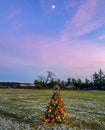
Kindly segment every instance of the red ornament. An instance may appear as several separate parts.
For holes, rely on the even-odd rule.
[[[53,125],[55,123],[55,119],[52,119],[51,122]]]

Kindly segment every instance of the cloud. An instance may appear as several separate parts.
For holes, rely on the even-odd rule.
[[[23,26],[23,22],[22,24],[20,17],[22,12],[22,9],[20,8],[14,8],[16,9],[9,10],[7,15],[6,18],[6,22],[8,22],[8,23],[12,29],[16,30],[21,28]]]
[[[105,40],[105,34],[101,35],[97,38],[100,40]]]
[[[104,52],[105,47],[98,44],[95,44],[91,41],[79,40],[75,40],[69,41],[64,44],[62,41],[63,40],[50,38],[34,35],[32,36],[28,35],[30,36],[25,36],[22,38],[15,38],[10,37],[6,39],[2,40],[4,39],[1,40],[0,45],[4,50],[6,49],[8,53],[14,54],[20,56],[20,58],[23,58],[27,60],[33,60],[34,58],[37,59],[42,60],[42,62],[50,64],[57,64],[62,63],[60,64],[62,67],[63,63],[69,65],[73,66],[77,66],[77,62],[79,61],[86,61],[86,65],[89,60],[92,61],[97,58],[99,60],[103,60]],[[78,63],[82,66],[81,67],[84,65],[80,62]],[[96,54],[96,58],[95,56]],[[102,58],[101,57],[102,55]],[[92,60],[91,59],[92,57]],[[75,64],[72,64],[73,63]]]
[[[105,62],[104,58],[105,54],[104,52],[105,46],[104,48],[99,46],[96,46],[92,44],[85,41],[74,41],[72,43],[66,44],[60,44],[59,45],[60,41],[57,45],[53,46],[52,45],[48,47],[50,49],[46,51],[45,51],[43,56],[44,62],[50,64],[48,65],[56,66],[60,67],[65,68],[79,69],[80,67],[80,69],[85,68],[92,65],[93,66],[100,64],[101,61],[101,63],[103,62],[105,66]],[[78,44],[76,43],[78,42]],[[96,63],[97,61],[97,64]]]
[[[7,20],[11,20],[15,18],[21,13],[22,9],[21,8],[17,8],[15,9],[14,9],[8,13],[8,15],[6,17]]]
[[[23,27],[23,23],[18,21],[14,21],[11,25],[14,30],[16,30],[22,27]]]
[[[91,73],[93,73],[97,70],[101,68],[104,69],[105,63],[105,53],[104,51],[105,47],[103,46],[93,44],[93,42],[87,41],[80,41],[74,40],[74,41],[67,43],[64,44],[60,41],[56,41],[56,43],[55,44],[51,44],[45,47],[42,53],[43,54],[42,57],[43,64],[49,67],[58,74],[60,73],[62,76],[67,75],[72,75],[75,77],[80,77],[83,79],[87,77],[87,76],[90,77],[91,75]],[[47,48],[48,46],[48,50]]]
[[[18,58],[19,58],[24,62],[29,65],[33,65],[33,66],[37,63],[35,62],[39,63],[43,63],[41,62],[41,58],[44,46],[46,46],[46,44],[48,44],[52,41],[47,38],[41,37],[36,35],[32,36],[28,35],[30,36],[18,37],[18,38],[10,36],[8,37],[7,35],[6,39],[4,38],[0,39],[0,51],[4,54],[6,54],[10,56],[10,57],[12,56]],[[5,57],[4,59],[6,59]]]
[[[77,6],[80,1],[79,2],[73,1],[72,2],[68,0],[66,3],[66,10],[69,10]]]
[[[105,19],[103,11],[102,13],[103,8],[101,9],[100,10],[101,6],[100,8],[101,5],[97,5],[99,4],[99,1],[97,0],[86,0],[88,1],[83,1],[83,3],[79,5],[75,14],[71,19],[66,22],[64,30],[62,31],[61,36],[62,40],[64,40],[64,41],[68,39],[69,38],[74,38],[84,35],[93,31],[103,26],[104,24],[105,26]]]
[[[26,65],[25,61],[24,61],[20,58],[12,55],[8,55],[3,53],[4,54],[0,53],[0,60],[3,62],[0,62],[0,66],[7,67],[11,67],[9,66],[14,67]]]
[[[39,74],[44,71],[44,73],[48,70],[52,71],[60,75],[67,75],[71,73],[72,76],[72,74],[79,77],[79,73],[82,77],[82,74],[84,74],[86,79],[86,75],[90,75],[90,71],[96,71],[96,68],[103,68],[104,65],[105,67],[105,51],[104,53],[105,47],[103,46],[98,45],[100,44],[93,44],[93,42],[89,41],[72,40],[65,43],[60,39],[56,39],[44,37],[36,35],[27,35],[27,36],[15,38],[10,37],[5,40],[1,42],[0,47],[0,48],[4,51],[0,52],[0,60],[4,62],[0,62],[0,66],[8,67],[13,68],[18,68],[17,70],[21,69],[21,73],[27,70],[27,73],[33,73],[37,72],[37,74]],[[7,63],[8,60],[8,65]]]

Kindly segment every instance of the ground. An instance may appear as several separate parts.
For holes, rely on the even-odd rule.
[[[64,100],[64,105],[66,109],[68,119],[67,123],[59,124],[45,124],[43,121],[45,117],[44,116],[44,112],[46,111],[48,103],[50,102],[50,98],[53,94],[53,90],[42,90],[12,89],[0,89],[0,130],[99,130],[105,130],[105,92],[101,92],[83,91],[61,91],[61,95],[63,100]]]

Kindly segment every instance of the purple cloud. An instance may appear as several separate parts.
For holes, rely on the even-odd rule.
[[[22,12],[22,9],[20,8],[14,8],[16,9],[9,10],[7,15],[6,18],[6,22],[8,22],[9,26],[10,24],[11,29],[15,30],[19,29],[23,26],[23,22],[21,21],[20,16]]]
[[[99,36],[98,39],[101,40],[105,40],[105,34],[103,34]]]
[[[21,8],[17,8],[15,9],[14,9],[8,13],[8,15],[6,17],[7,20],[11,20],[17,17],[21,12],[22,11]]]
[[[98,8],[99,1],[97,0],[88,0],[86,1],[85,1],[80,5],[75,14],[73,18],[66,22],[65,27],[65,28],[62,32],[62,39],[65,40],[71,37],[71,38],[83,35],[87,33],[89,33],[97,29],[98,28],[103,27],[101,26],[105,25],[104,18],[105,20],[105,17],[103,17],[104,12],[101,11],[100,10],[102,9]],[[99,19],[97,16],[98,14],[99,16],[100,11],[102,14],[101,14]]]
[[[23,38],[18,38],[18,41],[16,38],[10,39],[10,36],[7,40],[2,46],[4,50],[7,49],[7,53],[9,54],[5,54],[5,51],[0,54],[0,60],[4,62],[0,63],[1,66],[7,66],[15,68],[17,67],[24,68],[26,69],[21,71],[25,71],[27,69],[26,68],[31,72],[33,73],[33,70],[36,70],[36,67],[38,72],[42,71],[46,71],[47,69],[55,71],[59,74],[59,70],[61,71],[60,73],[67,73],[67,74],[72,71],[73,74],[75,72],[80,73],[81,70],[81,76],[82,74],[83,73],[89,75],[90,75],[90,70],[95,70],[95,68],[100,68],[104,66],[105,66],[105,51],[104,53],[105,48],[104,46],[100,46],[99,44],[96,45],[89,41],[80,41],[74,40],[66,42],[67,43],[61,42],[63,41],[59,39],[55,39],[39,36],[26,36]],[[89,70],[88,72],[85,70]],[[8,65],[7,63],[8,60]]]

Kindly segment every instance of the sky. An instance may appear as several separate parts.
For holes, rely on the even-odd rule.
[[[48,71],[54,72],[57,78],[64,80],[68,78],[74,78],[78,79],[79,78],[83,80],[86,78],[91,79],[94,72],[98,72],[101,68],[105,73],[105,0],[0,0],[0,81],[9,81],[28,82],[32,83],[40,76],[46,76]]]

